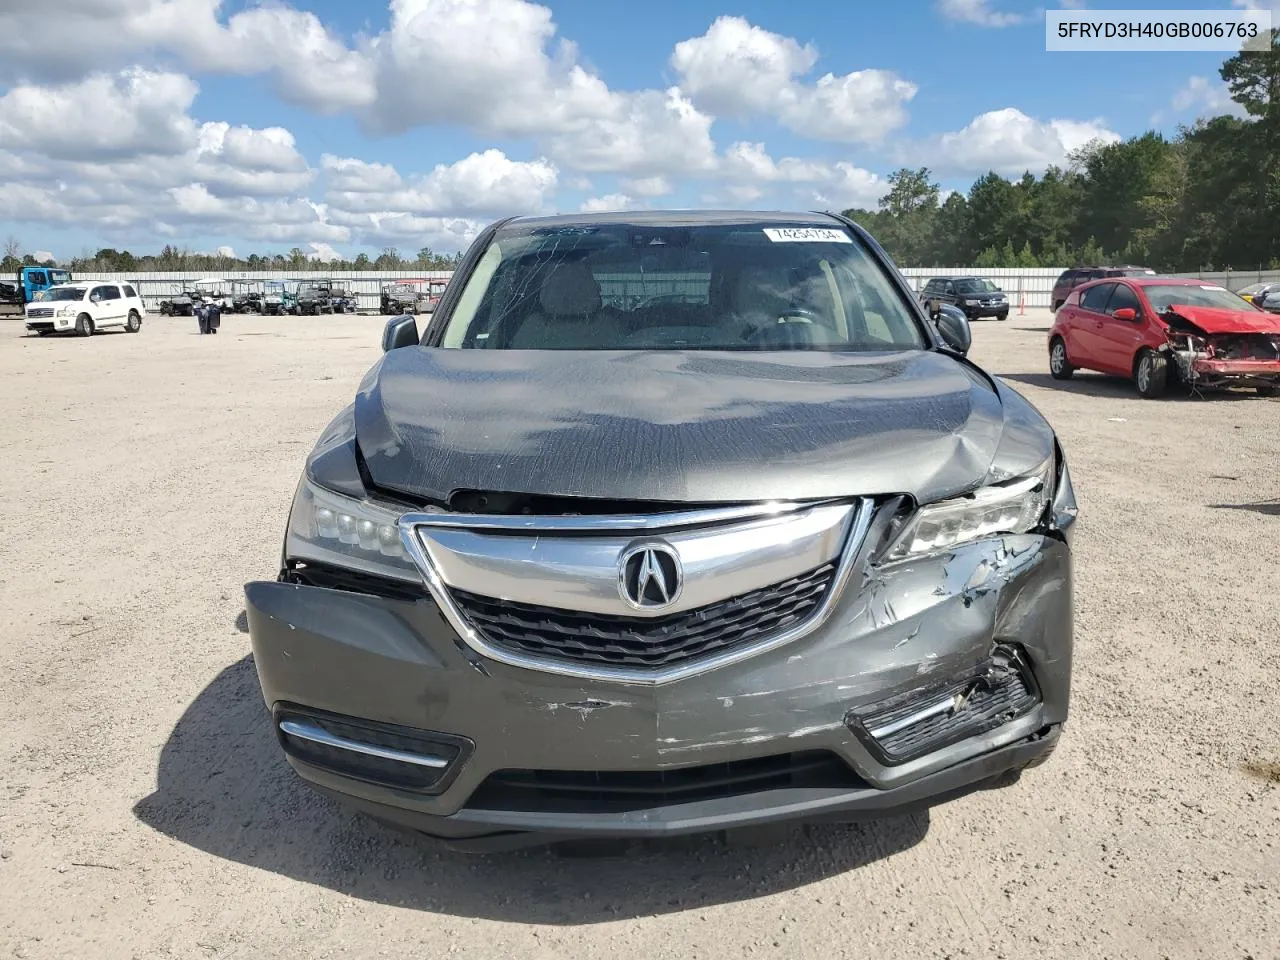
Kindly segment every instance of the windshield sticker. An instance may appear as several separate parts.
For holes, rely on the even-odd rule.
[[[773,242],[823,242],[852,243],[852,239],[845,231],[838,229],[816,228],[766,228],[762,231]]]

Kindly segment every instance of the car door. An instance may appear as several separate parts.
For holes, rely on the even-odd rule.
[[[958,297],[955,285],[953,281],[946,281],[943,286],[940,298],[945,302],[956,305]]]
[[[100,316],[95,322],[98,327],[119,325],[124,322],[123,303],[119,287],[115,285],[106,285],[98,288],[101,295],[99,306],[101,311]]]
[[[1097,357],[1098,369],[1127,376],[1132,373],[1134,359],[1139,348],[1148,340],[1148,324],[1138,296],[1132,287],[1119,281],[1105,306],[1101,324],[1097,328]],[[1125,308],[1135,311],[1135,320],[1120,320],[1115,317],[1116,311]]]
[[[1074,364],[1100,370],[1106,350],[1102,343],[1103,328],[1108,319],[1104,310],[1117,284],[1109,282],[1089,286],[1080,292],[1079,305],[1074,312],[1072,327],[1068,343],[1068,354]]]

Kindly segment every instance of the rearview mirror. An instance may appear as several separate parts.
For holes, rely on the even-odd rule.
[[[420,339],[415,318],[409,314],[391,318],[385,325],[382,340],[382,348],[385,353],[399,348],[418,344]]]
[[[940,308],[934,319],[939,333],[946,344],[953,350],[961,354],[966,354],[970,348],[972,339],[971,329],[967,319],[961,311],[952,309],[944,312]]]
[[[1131,322],[1137,320],[1137,313],[1133,308],[1125,307],[1116,309],[1112,315],[1114,319],[1121,321],[1126,321]]]

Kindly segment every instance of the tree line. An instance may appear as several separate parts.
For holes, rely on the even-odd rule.
[[[888,177],[891,188],[876,210],[850,209],[844,214],[864,226],[902,266],[1061,267],[1073,264],[1129,263],[1153,267],[1162,272],[1233,269],[1280,269],[1280,31],[1273,29],[1269,51],[1243,52],[1228,59],[1219,70],[1233,100],[1242,107],[1246,118],[1224,115],[1201,119],[1169,139],[1153,131],[1115,143],[1093,142],[1070,155],[1067,167],[1051,167],[1038,177],[1029,172],[1013,182],[991,171],[974,182],[967,194],[952,193],[943,200],[929,168],[900,169]]]
[[[385,248],[376,258],[362,252],[353,259],[322,260],[309,256],[300,248],[295,247],[286,254],[252,254],[242,258],[215,254],[196,253],[167,244],[159,254],[136,255],[127,250],[105,248],[63,261],[38,262],[32,253],[22,253],[22,245],[11,236],[6,243],[0,270],[9,275],[24,266],[46,265],[64,267],[72,271],[133,273],[194,271],[214,273],[281,270],[297,272],[347,273],[376,270],[412,270],[435,271],[453,270],[461,260],[462,253],[448,254],[437,253],[428,247],[421,248],[415,257],[402,256],[395,247]]]

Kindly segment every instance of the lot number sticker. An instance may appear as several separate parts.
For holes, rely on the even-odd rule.
[[[852,243],[851,237],[841,229],[816,228],[765,228],[763,232],[773,242],[823,242]]]

